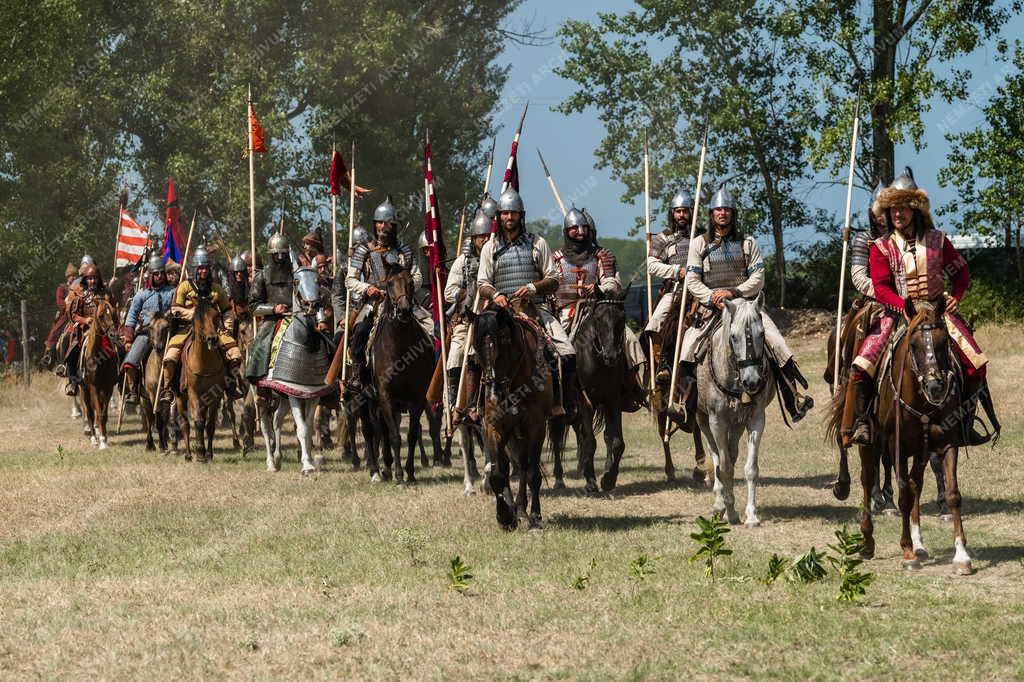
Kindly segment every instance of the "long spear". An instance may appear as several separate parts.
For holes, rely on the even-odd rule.
[[[187,258],[195,225],[198,209],[195,209],[193,215],[188,234],[185,250],[182,255],[182,277],[187,279],[187,270],[186,268]],[[156,404],[159,398],[163,380],[163,365],[166,360],[167,351],[170,349],[168,344],[161,359],[161,370],[156,389],[155,394],[152,398],[153,405]]]
[[[649,163],[649,148],[647,134],[645,130],[643,163],[644,177],[644,216],[645,224],[646,260],[650,258],[652,243],[650,212],[650,186]],[[654,366],[655,358],[653,337],[648,335],[650,367],[649,368],[649,389],[653,397],[656,388]],[[653,316],[653,308],[652,277],[649,269],[647,269],[646,276],[648,320]]]
[[[537,152],[540,159],[546,178],[563,215],[564,217],[567,212],[562,199],[551,174],[547,166],[539,148],[537,148]]]
[[[496,135],[492,139],[492,146],[490,150],[489,158],[484,183],[483,192],[484,196],[488,194],[494,164],[496,141]]]
[[[511,186],[512,170],[513,165],[516,161],[517,155],[517,151],[521,135],[526,114],[529,106],[529,102],[527,102],[521,115],[511,147],[507,163],[501,191],[503,193]]]
[[[843,316],[843,302],[846,277],[846,266],[851,228],[850,229],[853,186],[857,144],[859,133],[859,93],[855,106],[853,128],[851,139],[849,168],[842,250],[836,325],[835,334],[833,388],[833,394],[839,390],[839,382],[841,321]]]
[[[250,243],[252,260],[250,270],[250,282],[254,277],[257,257],[256,244],[255,188],[254,169],[254,143],[251,117],[253,109],[252,104],[251,83],[248,88],[246,119],[248,146],[249,180],[250,218]]]
[[[350,260],[352,256],[353,244],[355,191],[356,183],[355,142],[353,141],[351,147],[351,152],[349,172],[350,193],[349,212],[349,224],[347,254]],[[346,295],[343,340],[341,359],[341,380],[344,384],[347,374],[347,351],[349,339],[349,323],[351,300],[351,295],[346,285]]]
[[[332,208],[332,252],[331,256],[332,268],[332,277],[338,277],[337,266],[338,255],[337,248],[337,195],[332,188],[331,194]],[[332,171],[334,164],[334,160],[337,153],[336,147],[332,142]]]
[[[681,346],[682,329],[685,316],[688,290],[684,279],[678,319],[673,360],[673,366],[669,396],[669,407],[673,407],[675,400],[675,394],[678,378],[678,369]],[[690,243],[695,239],[702,191],[703,176],[709,128],[710,123],[706,121],[700,156],[694,208],[691,222]]]

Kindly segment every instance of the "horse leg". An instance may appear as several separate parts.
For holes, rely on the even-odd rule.
[[[955,573],[959,575],[969,575],[973,574],[972,559],[966,548],[966,541],[962,521],[962,499],[959,491],[957,478],[958,448],[951,446],[947,446],[944,453],[945,501],[952,516],[953,523],[955,552],[953,560],[953,568]]]
[[[564,479],[563,458],[564,433],[567,427],[564,417],[554,417],[548,421],[553,459],[554,489],[566,489],[566,484]]]
[[[382,404],[382,415],[386,434],[386,442],[388,449],[385,455],[385,464],[387,472],[394,464],[394,476],[396,483],[402,483],[404,472],[401,464],[402,442],[400,430],[401,412],[392,409],[390,405]],[[386,474],[384,478],[390,478]]]
[[[214,438],[217,425],[217,416],[220,411],[220,402],[219,398],[214,398],[214,405],[211,406],[207,419],[205,436],[206,440],[206,462],[212,461],[214,456]]]
[[[738,458],[739,441],[742,435],[742,427],[734,426],[732,430],[726,433],[725,464],[728,471],[725,477],[725,486],[724,495],[727,519],[730,524],[738,524],[740,519],[735,507],[735,469]]]
[[[727,427],[715,418],[708,416],[707,421],[708,430],[706,434],[714,466],[714,500],[712,511],[730,523],[738,523],[739,520],[733,505],[732,492],[733,483],[732,479],[733,463],[729,461],[729,447]]]
[[[664,470],[667,482],[675,480],[675,470],[671,455],[670,444],[669,424],[668,420],[667,413],[663,412],[658,414],[657,420],[660,440],[663,448],[664,458]]]
[[[883,448],[880,457],[881,464],[884,468],[884,482],[880,489],[882,504],[882,513],[888,515],[896,515],[898,512],[894,498],[893,479],[894,464],[892,454],[887,448]]]
[[[485,431],[485,446],[489,452],[493,453],[494,461],[488,476],[488,482],[495,497],[496,509],[496,520],[503,529],[510,531],[515,530],[517,523],[517,518],[509,484],[510,476],[510,463],[507,449],[509,437],[505,435],[499,436],[493,433],[494,427],[488,427]]]
[[[898,469],[897,478],[899,485],[899,508],[901,516],[902,526],[900,545],[903,550],[903,558],[902,565],[905,570],[917,570],[921,569],[921,563],[914,551],[910,528],[911,522],[911,513],[914,503],[914,492],[907,465],[907,459],[901,456],[896,460],[895,465]]]
[[[544,428],[536,428],[536,433],[529,445],[524,448],[528,461],[523,463],[529,467],[524,472],[523,478],[529,477],[529,485],[531,500],[529,518],[529,529],[534,532],[543,529],[540,499],[541,478],[540,463],[543,448]]]
[[[861,558],[869,559],[873,558],[875,550],[874,530],[872,514],[872,493],[877,482],[878,476],[879,459],[874,448],[859,446],[861,469],[862,501],[861,506],[861,522],[860,527],[863,538],[863,549],[860,554]]]
[[[765,420],[764,409],[753,413],[747,427],[747,458],[744,471],[747,487],[747,499],[745,524],[747,528],[753,528],[761,525],[756,513],[756,489],[759,476],[758,460],[760,443],[763,435]]]
[[[296,434],[300,448],[302,468],[301,472],[304,476],[312,474],[316,469],[311,459],[312,443],[312,432],[314,425],[314,414],[317,407],[317,399],[305,400],[291,396],[289,396],[288,401],[291,413],[296,426]]]
[[[107,440],[107,431],[108,413],[110,393],[100,389],[95,393],[101,397],[100,403],[97,407],[97,414],[99,430],[99,450],[107,449],[108,445]],[[116,375],[114,380],[116,384]]]
[[[915,458],[911,473],[914,496],[911,511],[911,538],[914,554],[920,559],[927,559],[929,555],[922,539],[920,523],[920,503],[923,486],[925,463],[924,458]]]
[[[409,415],[408,432],[407,436],[408,450],[405,467],[406,478],[408,483],[415,483],[414,462],[414,457],[416,444],[419,443],[421,453],[423,448],[422,439],[422,427],[421,422],[422,408],[409,407]]]
[[[622,434],[622,414],[621,409],[615,407],[610,409],[606,415],[604,437],[606,448],[606,468],[601,481],[601,486],[604,491],[611,491],[616,487],[621,461],[625,446]]]
[[[952,518],[949,508],[945,501],[945,479],[943,471],[943,467],[944,453],[937,451],[929,453],[930,467],[935,478],[937,489],[937,496],[936,501],[938,509],[938,515],[941,520],[947,521]]]
[[[269,401],[263,401],[264,408],[260,410],[260,429],[264,438],[266,450],[266,465],[268,471],[274,472],[279,470],[279,465],[275,462],[274,453],[274,443],[273,420],[274,418],[272,413],[273,407]]]
[[[289,406],[286,400],[282,398],[278,398],[274,403],[273,422],[274,445],[273,462],[275,467],[274,471],[279,471],[283,460],[282,445],[283,447],[283,427],[286,416],[289,410]]]
[[[706,466],[706,454],[700,430],[695,428],[692,434],[694,445],[694,453],[695,465],[693,471],[693,478],[696,483],[704,482],[706,487],[711,487],[711,478],[707,477]]]
[[[203,404],[205,396],[199,396],[191,389],[189,389],[189,401],[192,412],[194,429],[196,438],[195,443],[196,450],[195,461],[198,463],[206,463],[207,459],[207,455],[205,437],[207,422],[209,418],[216,419],[216,414],[208,415],[208,406]]]
[[[528,520],[528,502],[527,498],[530,473],[530,444],[525,440],[518,440],[509,446],[513,453],[514,460],[519,462],[518,471],[519,469],[518,490],[515,502],[517,516],[519,519]]]
[[[469,432],[469,425],[463,424],[458,427],[459,446],[462,454],[463,464],[463,470],[464,496],[470,496],[475,494],[475,483],[478,476],[474,450],[473,434]]]
[[[585,483],[584,494],[595,494],[599,491],[594,462],[597,445],[593,429],[593,408],[584,401],[580,401],[577,407],[576,419],[572,425],[576,437],[578,456],[581,466],[581,470]]]
[[[174,399],[177,405],[178,423],[181,436],[185,443],[186,453],[185,457],[186,461],[192,461],[193,457],[191,438],[191,428],[189,410],[182,397],[179,395]]]

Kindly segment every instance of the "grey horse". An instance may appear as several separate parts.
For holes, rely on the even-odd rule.
[[[723,516],[732,524],[739,524],[734,495],[734,473],[740,438],[746,430],[747,458],[744,471],[747,483],[746,527],[755,527],[760,524],[756,510],[756,486],[759,473],[758,454],[765,423],[765,411],[775,394],[775,381],[768,364],[761,315],[764,303],[762,293],[753,301],[743,299],[725,300],[720,319],[720,327],[710,336],[710,345],[697,371],[698,389],[697,421],[706,438],[714,466],[714,512]]]

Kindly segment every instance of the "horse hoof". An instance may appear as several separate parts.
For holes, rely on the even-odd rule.
[[[730,525],[739,525],[740,519],[738,513],[732,510],[726,510],[726,519]]]
[[[518,523],[517,515],[510,505],[509,506],[503,496],[496,497],[496,519],[500,526],[507,531],[514,531]]]
[[[100,450],[104,450],[108,448],[108,445],[106,441],[101,439],[98,446]]]
[[[914,550],[915,555],[918,559],[927,560],[929,557],[928,551],[923,547]]]
[[[147,443],[145,449],[148,452],[152,452],[156,450],[155,444],[151,443]]]
[[[472,484],[467,484],[464,489],[464,496],[467,497],[475,496],[476,494],[475,486]]]
[[[953,561],[953,571],[955,575],[965,576],[972,575],[974,571],[971,561]]]
[[[916,558],[912,560],[903,560],[902,565],[903,570],[910,572],[917,571],[921,570],[922,566],[921,562]]]
[[[617,484],[617,477],[611,474],[607,473],[602,476],[600,484],[601,490],[605,492],[610,492],[614,490]]]
[[[534,515],[530,515],[529,520],[529,524],[528,531],[531,533],[536,533],[544,531],[544,525],[540,517]]]
[[[860,558],[866,560],[870,560],[874,558],[874,548],[868,549],[866,548],[860,552],[859,555]]]
[[[97,446],[99,443],[98,439],[94,436],[90,436],[90,442],[93,446]]]
[[[588,480],[584,487],[584,494],[587,496],[595,496],[599,494],[600,490],[595,480]]]
[[[940,521],[952,521],[953,517],[952,514],[947,512],[947,513],[940,514],[938,517]]]
[[[706,473],[702,467],[698,466],[693,467],[692,477],[695,483],[701,483],[705,481],[706,477]]]
[[[674,469],[666,469],[665,473],[666,481],[670,482],[675,481],[676,477]]]
[[[279,467],[276,467],[274,463],[272,462],[268,462],[267,465],[267,471],[272,473],[275,472],[279,471]]]
[[[900,513],[898,509],[893,507],[887,507],[882,509],[882,514],[886,516],[898,516]]]
[[[312,468],[308,468],[310,469],[304,469],[300,472],[303,477],[307,477],[311,476],[316,473],[316,469]]]
[[[385,481],[389,481],[392,480],[392,471],[389,469],[385,469],[381,474],[381,479]]]
[[[744,523],[746,528],[751,529],[759,527],[761,524],[760,520],[755,517],[748,516]]]
[[[381,475],[377,472],[373,472],[370,477],[371,484],[372,483],[378,483],[382,481],[382,479]]]
[[[556,479],[553,485],[553,489],[559,490],[567,488],[566,484],[563,478],[556,478]]]

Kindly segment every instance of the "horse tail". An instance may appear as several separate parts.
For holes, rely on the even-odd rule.
[[[847,390],[848,378],[841,376],[839,385],[831,398],[829,408],[825,416],[825,441],[828,442],[836,440],[841,426],[842,418],[845,407]]]
[[[604,403],[593,405],[592,430],[595,435],[601,432],[605,427],[607,412]]]

